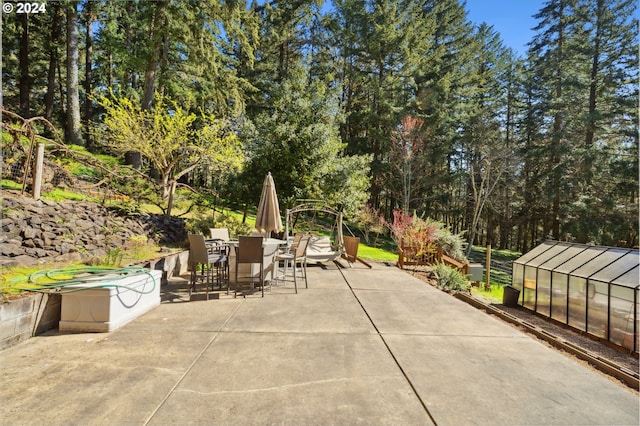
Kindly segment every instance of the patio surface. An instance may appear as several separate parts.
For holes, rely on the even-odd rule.
[[[186,283],[178,277],[162,288],[163,304],[112,333],[62,334],[57,329],[0,352],[0,424],[112,425],[177,424],[392,425],[536,425],[540,424],[639,425],[639,402],[637,393],[546,346],[510,326],[393,267],[375,264],[371,270],[360,264],[344,269],[329,264],[309,267],[309,288],[300,287],[296,295],[291,284],[276,286],[262,298],[258,294],[235,299],[223,293],[210,293],[210,300],[204,300],[204,292],[188,296]]]

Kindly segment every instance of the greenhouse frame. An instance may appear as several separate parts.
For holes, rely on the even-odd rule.
[[[553,241],[546,241],[512,262],[512,286],[520,291],[518,304],[542,315],[637,353],[640,328],[639,290],[640,286],[639,253],[637,249],[617,248]]]

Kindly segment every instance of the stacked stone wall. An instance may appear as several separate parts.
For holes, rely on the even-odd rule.
[[[0,242],[0,266],[27,265],[42,263],[76,261],[86,261],[93,258],[104,259],[111,250],[124,247],[132,242],[132,237],[143,235],[163,245],[181,245],[187,238],[184,220],[180,218],[146,214],[142,215],[126,216],[97,203],[85,202],[55,202],[44,200],[35,200],[10,191],[3,190]]]

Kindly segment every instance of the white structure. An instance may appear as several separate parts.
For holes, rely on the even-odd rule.
[[[115,274],[112,280],[105,276],[99,281],[87,282],[66,286],[65,290],[69,291],[62,294],[61,319],[59,323],[59,331],[84,332],[109,332],[118,328],[156,307],[161,303],[160,290],[162,271],[156,270],[123,277]]]

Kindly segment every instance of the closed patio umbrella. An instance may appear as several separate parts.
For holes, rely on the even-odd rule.
[[[269,172],[264,181],[262,192],[256,216],[256,223],[255,228],[259,231],[269,234],[273,231],[278,232],[282,231],[282,222],[279,209],[279,203],[274,182],[270,172]]]

